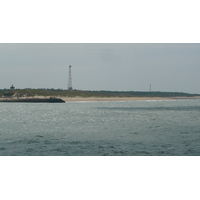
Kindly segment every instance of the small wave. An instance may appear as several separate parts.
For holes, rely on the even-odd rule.
[[[26,150],[25,148],[26,152],[34,152],[36,151],[32,148],[26,148]]]
[[[131,135],[138,135],[140,133],[138,132],[130,132]]]
[[[45,136],[40,135],[36,135],[36,137],[43,138]]]
[[[182,131],[181,134],[189,134],[191,132],[187,131]]]
[[[33,144],[40,142],[36,139],[31,139],[26,141],[27,144],[30,144],[35,143]]]

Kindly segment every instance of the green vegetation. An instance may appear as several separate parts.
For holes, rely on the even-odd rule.
[[[0,97],[24,97],[43,96],[63,97],[185,97],[200,96],[199,94],[193,94],[177,92],[147,92],[127,91],[92,91],[72,90],[72,91],[57,89],[58,90],[52,89],[16,89],[14,90],[0,90]]]

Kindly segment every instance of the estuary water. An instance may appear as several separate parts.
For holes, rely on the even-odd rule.
[[[171,101],[143,101],[121,102],[68,102],[63,104],[33,103],[0,103],[0,156],[7,156],[200,156],[200,100],[173,100]]]

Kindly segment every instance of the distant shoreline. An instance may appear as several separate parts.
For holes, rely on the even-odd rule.
[[[51,102],[50,99],[54,100],[59,99],[64,101],[65,102],[98,102],[96,101],[105,102],[107,101],[112,102],[117,102],[122,101],[120,102],[127,101],[160,101],[179,100],[200,100],[200,96],[186,97],[183,96],[179,97],[68,97],[58,96],[54,97],[46,96],[33,96],[35,97],[31,97],[9,98],[0,98],[0,102],[8,102],[10,103],[21,102],[21,103],[26,102],[34,103],[41,102],[46,103]],[[60,101],[55,102],[56,103]]]
[[[136,101],[155,101],[172,100],[200,100],[200,97],[59,97],[66,102],[86,102],[103,101]]]

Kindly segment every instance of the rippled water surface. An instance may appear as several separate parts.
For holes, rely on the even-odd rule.
[[[109,155],[114,156],[156,155],[200,155],[200,100],[183,100],[181,101],[144,101],[122,102],[77,102],[61,104],[47,104],[43,103],[39,104],[19,103],[0,103],[0,155],[11,155],[60,156],[80,156],[84,155],[103,156]]]

